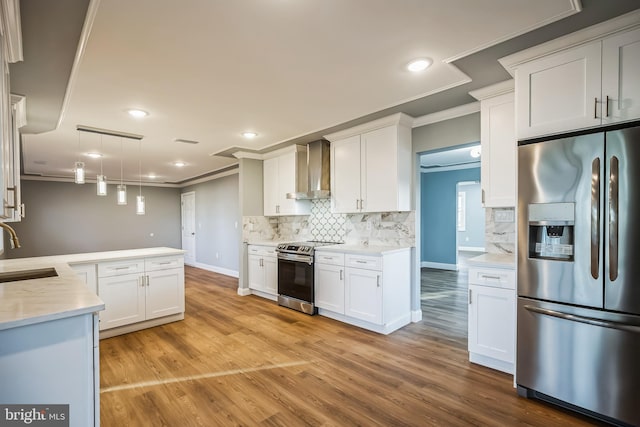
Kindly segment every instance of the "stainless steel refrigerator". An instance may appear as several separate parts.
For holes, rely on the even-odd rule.
[[[541,398],[616,423],[640,426],[640,126],[587,134],[581,134],[545,141],[521,142],[518,148],[518,279],[516,380],[520,396]]]

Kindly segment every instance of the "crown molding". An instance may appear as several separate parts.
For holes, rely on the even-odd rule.
[[[615,18],[605,21],[575,32],[499,59],[499,63],[514,77],[516,69],[521,65],[530,61],[570,48],[598,40],[616,33],[628,30],[635,27],[640,27],[640,9],[638,9]]]
[[[510,79],[505,81],[501,82],[482,88],[468,92],[470,93],[468,94],[480,101],[490,98],[509,93],[513,92],[515,87],[515,83],[514,79]]]
[[[6,35],[5,42],[7,49],[7,59],[9,63],[13,63],[23,61],[22,35],[21,24],[20,5],[19,0],[5,0],[1,2],[3,35]]]
[[[413,121],[412,127],[414,128],[423,126],[464,116],[475,113],[480,112],[480,102],[471,102],[473,103],[466,104],[448,109],[415,118]]]
[[[331,142],[339,140],[371,131],[393,125],[397,125],[409,127],[412,127],[414,119],[409,115],[402,113],[397,113],[392,115],[368,122],[360,125],[323,136],[323,137]]]
[[[237,152],[232,153],[232,156],[238,159],[248,159],[263,160],[263,158],[262,154],[254,152],[241,151],[237,151]],[[212,157],[216,154],[211,154]]]
[[[272,158],[277,157],[283,154],[293,153],[304,152],[306,153],[307,149],[306,145],[295,144],[276,150],[272,151],[262,154],[262,159],[268,159]]]
[[[17,128],[19,129],[27,124],[26,113],[26,97],[21,95],[11,94],[11,104],[15,111],[15,115],[14,115]]]

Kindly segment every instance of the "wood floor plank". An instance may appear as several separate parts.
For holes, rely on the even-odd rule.
[[[466,291],[461,283],[434,298],[423,298],[424,321],[409,325],[390,335],[383,336],[319,316],[308,316],[255,296],[237,296],[237,279],[193,268],[186,267],[186,311],[185,320],[101,341],[101,422],[103,426],[467,426],[579,426],[598,425],[591,420],[542,403],[518,397],[509,375],[469,363],[466,348],[466,311],[463,322],[460,317],[466,308]],[[433,292],[444,292],[434,285]],[[443,322],[451,321],[450,330]]]

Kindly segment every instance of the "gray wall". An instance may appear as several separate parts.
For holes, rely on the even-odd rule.
[[[215,267],[236,272],[240,269],[238,255],[240,244],[240,233],[242,224],[239,212],[239,174],[234,174],[206,182],[183,188],[182,193],[195,191],[196,258],[196,262],[204,267]]]
[[[22,248],[11,250],[5,233],[5,258],[15,258],[140,248],[163,246],[181,248],[180,217],[180,188],[145,187],[141,188],[146,202],[146,214],[138,216],[135,212],[135,198],[138,188],[134,186],[128,186],[128,206],[117,206],[115,198],[115,185],[109,185],[107,197],[97,197],[95,185],[89,183],[81,185],[72,183],[22,180],[22,199],[25,204],[26,217],[20,222],[11,224],[18,234]]]

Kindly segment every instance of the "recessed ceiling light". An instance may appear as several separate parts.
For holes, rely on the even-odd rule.
[[[142,118],[147,116],[149,114],[146,111],[138,109],[131,109],[127,110],[127,113],[133,117],[138,118]]]
[[[92,152],[85,154],[89,157],[94,158],[101,158],[102,156],[102,154],[100,153]]]
[[[422,71],[426,69],[432,64],[432,60],[428,58],[422,58],[411,61],[407,66],[407,69],[412,72],[418,72]]]
[[[156,175],[152,173],[151,173],[146,176],[150,179],[154,179],[157,178],[157,175]]]
[[[474,158],[477,158],[481,156],[481,146],[475,146],[471,148],[470,152],[470,156]]]
[[[257,137],[258,134],[255,132],[250,131],[246,131],[242,133],[242,135],[244,138],[251,139]]]
[[[179,167],[183,167],[187,164],[184,162],[180,161],[176,161],[175,163],[174,161],[174,166]]]

